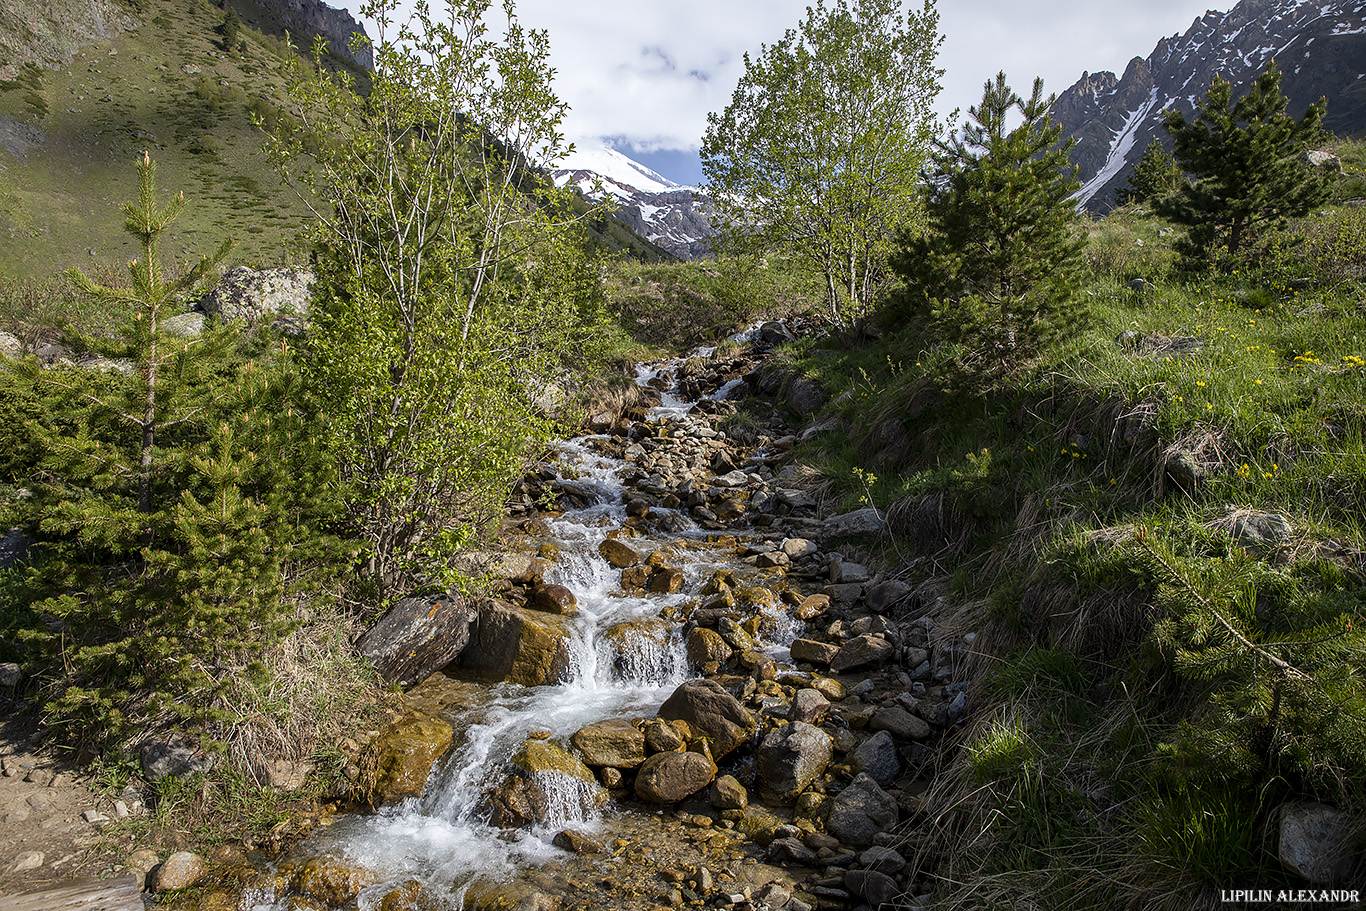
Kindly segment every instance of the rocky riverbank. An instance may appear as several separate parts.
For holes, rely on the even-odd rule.
[[[371,824],[345,813],[322,820],[327,836],[310,839],[265,873],[241,863],[204,893],[201,908],[463,907],[467,910],[695,906],[748,909],[875,908],[899,895],[913,902],[924,884],[898,847],[915,816],[938,741],[965,713],[969,693],[964,661],[976,636],[942,624],[943,600],[868,560],[885,519],[873,508],[829,515],[787,455],[800,435],[832,429],[802,426],[810,407],[804,380],[766,369],[763,353],[789,330],[773,323],[736,355],[693,358],[640,376],[654,405],[593,417],[592,433],[567,445],[580,461],[548,462],[529,474],[514,496],[502,552],[470,556],[471,566],[492,572],[495,597],[455,621],[456,658],[435,647],[444,667],[405,694],[407,713],[355,750],[351,773],[368,802],[383,809]],[[456,875],[374,854],[376,826],[398,854],[412,827],[470,818],[517,849],[515,861]],[[589,703],[614,687],[629,695],[604,702],[601,718],[541,700],[559,692]],[[469,746],[495,727],[502,739],[475,760]],[[422,616],[438,616],[452,599],[436,600]]]

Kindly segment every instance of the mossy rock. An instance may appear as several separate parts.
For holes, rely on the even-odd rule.
[[[293,875],[291,884],[294,891],[318,901],[328,907],[342,906],[354,900],[361,890],[382,881],[383,877],[374,871],[341,859],[324,855],[308,861]]]
[[[390,804],[402,799],[421,796],[432,768],[450,746],[453,736],[452,726],[440,718],[419,714],[409,714],[384,729],[368,748],[374,758],[376,771],[370,801],[374,805]]]

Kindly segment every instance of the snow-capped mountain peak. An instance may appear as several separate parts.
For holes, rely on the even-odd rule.
[[[710,225],[711,201],[697,195],[694,188],[680,185],[616,150],[601,146],[578,148],[550,173],[558,186],[573,184],[581,193],[591,196],[600,193],[616,205],[615,217],[632,230],[680,259],[693,259],[706,255],[708,238],[713,233]]]
[[[618,184],[649,193],[658,193],[680,188],[678,184],[616,150],[605,146],[579,146],[562,161],[557,171],[589,171]]]

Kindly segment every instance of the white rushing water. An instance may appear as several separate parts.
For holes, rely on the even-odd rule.
[[[662,610],[687,600],[718,565],[704,553],[692,552],[683,567],[687,583],[677,595],[622,595],[619,574],[598,554],[598,545],[626,520],[621,477],[630,464],[593,452],[590,438],[579,438],[561,446],[561,485],[587,504],[548,521],[559,556],[545,581],[566,586],[576,595],[578,610],[572,615],[571,670],[564,684],[531,688],[506,684],[488,687],[481,703],[452,718],[457,744],[433,772],[423,795],[369,816],[345,816],[301,846],[301,854],[332,854],[388,877],[387,882],[361,892],[360,909],[367,909],[398,881],[416,877],[449,897],[450,908],[459,908],[465,885],[477,875],[502,875],[561,855],[549,840],[566,825],[591,831],[602,822],[587,792],[593,787],[564,775],[537,777],[551,807],[544,823],[527,830],[505,830],[489,825],[486,794],[503,780],[508,761],[533,732],[564,744],[580,727],[606,718],[650,716],[689,673],[679,628],[661,617]],[[683,421],[693,406],[664,389],[651,418],[670,422]],[[636,381],[659,388],[677,362],[658,368],[641,367]],[[710,397],[725,398],[742,382],[735,379]],[[284,906],[260,902],[254,911],[277,911]],[[647,553],[651,542],[636,542]]]

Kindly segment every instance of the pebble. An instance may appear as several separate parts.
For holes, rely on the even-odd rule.
[[[19,855],[12,869],[15,872],[21,872],[38,869],[43,865],[45,855],[41,852],[27,852]]]

